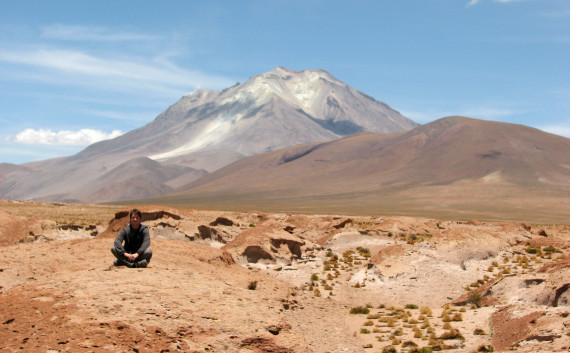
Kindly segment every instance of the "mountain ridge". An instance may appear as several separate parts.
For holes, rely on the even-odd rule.
[[[388,134],[363,133],[328,142],[295,146],[242,159],[181,188],[161,198],[148,201],[152,203],[166,202],[220,209],[233,209],[239,205],[253,209],[261,208],[270,211],[285,210],[293,212],[319,211],[348,213],[355,212],[377,213],[394,212],[434,212],[445,209],[448,214],[467,212],[474,216],[483,214],[488,217],[517,217],[517,209],[521,214],[536,213],[531,219],[548,218],[550,214],[563,219],[570,208],[570,153],[570,139],[546,133],[526,126],[460,117],[447,117],[408,131]]]
[[[30,169],[19,169],[0,165],[0,198],[50,201],[73,200],[83,202],[106,202],[144,197],[121,186],[130,182],[140,185],[140,176],[148,172],[156,177],[155,167],[148,163],[141,165],[142,170],[129,172],[129,179],[114,181],[108,176],[118,173],[117,169],[126,162],[143,157],[162,163],[164,167],[178,172],[159,179],[153,178],[155,192],[164,192],[183,183],[183,179],[194,180],[199,176],[195,170],[211,172],[247,156],[293,145],[331,140],[361,131],[389,132],[407,130],[419,125],[391,108],[350,87],[323,70],[294,71],[279,67],[267,73],[254,76],[242,84],[237,84],[222,91],[202,90],[183,97],[148,124],[116,138],[94,144],[73,156],[22,165]],[[110,194],[104,190],[116,190]]]

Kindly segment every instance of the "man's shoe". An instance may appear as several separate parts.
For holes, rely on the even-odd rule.
[[[117,259],[118,260],[114,260],[113,264],[115,265],[113,266],[125,266],[129,268],[134,268],[135,266],[135,264],[131,262],[125,260],[121,260]]]
[[[145,259],[142,260],[137,262],[136,261],[135,266],[138,268],[146,268],[148,264],[148,261]]]

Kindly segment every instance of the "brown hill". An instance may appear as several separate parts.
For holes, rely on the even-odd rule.
[[[458,218],[513,219],[531,221],[551,221],[566,222],[570,207],[570,139],[550,134],[524,126],[459,117],[448,117],[406,132],[386,134],[363,133],[335,141],[292,147],[251,157],[237,162],[205,177],[153,202],[227,209],[260,209],[280,211],[374,214],[405,214],[435,217],[446,216]]]

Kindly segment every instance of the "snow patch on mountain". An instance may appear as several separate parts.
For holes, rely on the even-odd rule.
[[[191,152],[205,149],[210,146],[214,145],[217,142],[225,139],[232,134],[232,128],[243,116],[243,114],[232,115],[225,113],[227,114],[222,114],[215,120],[208,124],[206,128],[194,139],[188,142],[188,143],[170,151],[149,156],[147,157],[154,160],[166,160],[170,158],[181,156]]]

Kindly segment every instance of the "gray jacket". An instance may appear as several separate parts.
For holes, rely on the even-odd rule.
[[[114,241],[114,245],[120,255],[122,255],[126,252],[127,253],[133,253],[137,252],[141,256],[150,245],[150,235],[149,230],[147,226],[141,224],[138,230],[132,230],[130,224],[123,228]]]

